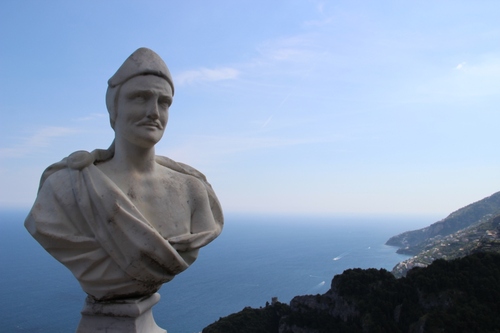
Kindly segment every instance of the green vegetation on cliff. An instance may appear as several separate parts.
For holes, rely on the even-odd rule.
[[[449,261],[437,260],[426,268],[418,268],[410,271],[406,277],[398,279],[384,269],[351,269],[333,278],[330,291],[322,295],[297,296],[290,302],[290,306],[278,303],[259,309],[246,308],[239,313],[223,318],[204,329],[203,333],[259,332],[288,333],[367,332],[500,332],[500,269],[500,255],[492,253],[476,253],[460,259]]]
[[[430,246],[436,241],[443,237],[450,235],[458,231],[484,222],[495,216],[500,215],[500,191],[492,195],[481,200],[466,206],[452,213],[446,218],[427,227],[417,230],[405,232],[396,236],[391,237],[386,243],[386,245],[395,246],[399,247],[398,253],[414,255],[419,253]]]
[[[203,333],[255,333],[278,332],[280,319],[290,313],[290,309],[288,305],[277,302],[270,306],[268,303],[265,308],[256,309],[248,307],[239,312],[220,319],[215,323],[209,326],[203,330]]]
[[[204,329],[202,333],[272,333],[379,332],[500,332],[500,250],[500,191],[490,196],[456,211],[444,219],[420,230],[405,232],[388,240],[386,244],[400,247],[398,253],[417,254],[413,257],[400,263],[394,268],[392,274],[382,269],[350,269],[334,277],[329,291],[322,295],[296,296],[289,305],[278,303],[259,309],[245,308],[240,312],[221,319]]]
[[[422,251],[413,257],[399,263],[393,268],[392,273],[397,277],[404,276],[411,269],[415,267],[425,267],[437,259],[443,259],[447,260],[459,258],[477,252],[491,252],[500,253],[500,215],[486,221],[458,231],[445,237],[438,237],[428,241]]]

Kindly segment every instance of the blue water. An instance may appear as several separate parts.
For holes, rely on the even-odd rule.
[[[395,253],[395,248],[383,245],[390,236],[408,230],[422,227],[434,222],[428,218],[362,217],[313,217],[301,216],[227,215],[225,227],[220,237],[201,251],[198,260],[185,272],[163,286],[160,292],[162,299],[153,309],[156,322],[170,333],[194,333],[223,316],[239,311],[246,306],[258,307],[263,306],[275,296],[282,302],[288,302],[296,295],[324,293],[328,290],[333,276],[349,268],[385,268],[389,270],[398,262],[408,257]],[[0,211],[0,332],[18,332],[43,333],[74,332],[78,324],[85,295],[70,272],[49,255],[24,229],[23,224],[27,211]]]

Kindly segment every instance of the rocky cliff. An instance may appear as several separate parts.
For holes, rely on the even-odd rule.
[[[397,279],[390,273],[385,270],[369,269],[351,269],[333,278],[330,290],[322,295],[297,296],[287,305],[278,302],[260,309],[246,308],[240,312],[221,319],[204,329],[202,333],[306,333],[351,332],[497,332],[500,325],[500,302],[500,255],[492,253],[476,253],[453,261],[437,260],[427,267],[410,271],[407,277]]]
[[[460,258],[473,253],[482,252],[491,252],[500,253],[500,215],[483,222],[479,223],[443,237],[436,237],[432,240],[428,240],[422,248],[421,252],[411,258],[399,263],[393,268],[392,273],[397,277],[405,276],[408,271],[415,267],[425,267],[437,259],[443,259],[447,260]]]
[[[333,278],[330,290],[322,295],[295,296],[289,305],[277,302],[260,309],[246,308],[237,313],[221,319],[204,329],[203,333],[306,333],[353,332],[497,332],[500,325],[500,254],[500,192],[453,212],[446,218],[420,230],[410,231],[391,238],[386,244],[401,247],[397,252],[417,255],[397,265],[391,274],[387,270],[367,269],[349,269]]]
[[[492,195],[474,203],[468,205],[452,213],[444,219],[434,223],[425,228],[406,232],[390,238],[385,245],[395,246],[399,247],[398,253],[414,255],[419,253],[433,244],[440,239],[450,235],[458,231],[484,222],[495,216],[500,215],[500,191]]]

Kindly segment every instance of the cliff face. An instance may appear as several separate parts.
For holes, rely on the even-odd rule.
[[[289,306],[278,302],[260,309],[245,308],[240,312],[221,319],[204,329],[202,333],[311,333],[344,332],[497,332],[500,325],[500,253],[500,191],[491,196],[453,212],[448,217],[425,228],[407,232],[391,238],[386,244],[400,247],[398,253],[419,253],[414,257],[397,265],[391,274],[385,270],[367,269],[349,269],[333,278],[330,290],[324,294],[299,296],[292,299]],[[398,279],[394,276],[406,276]]]
[[[367,269],[351,269],[333,278],[330,291],[322,295],[297,296],[291,301],[290,306],[280,303],[273,304],[260,309],[247,308],[240,312],[221,319],[203,330],[203,333],[243,333],[254,332],[267,333],[383,332],[496,332],[500,324],[500,302],[500,255],[491,253],[478,253],[452,261],[438,260],[426,268],[411,270],[406,278],[397,279],[390,273],[385,270]]]
[[[417,230],[405,232],[396,236],[390,238],[385,245],[395,246],[399,247],[398,253],[414,255],[420,252],[431,243],[441,238],[449,235],[458,231],[478,224],[484,222],[493,217],[500,214],[500,191],[492,195],[458,210],[452,213],[444,219],[424,228]]]
[[[396,280],[391,274],[384,270],[368,269],[369,270],[355,269],[349,269],[340,275],[336,275],[332,281],[330,290],[322,295],[316,295],[298,296],[292,299],[290,303],[290,314],[281,319],[279,333],[316,332],[314,333],[330,332],[340,330],[348,332],[361,332],[364,326],[371,325],[364,314],[366,311],[367,304],[371,301],[366,302],[381,283],[389,283]],[[379,307],[375,303],[374,307]]]
[[[473,253],[482,252],[491,252],[500,253],[500,215],[486,221],[458,231],[447,236],[441,237],[426,241],[422,247],[422,251],[413,257],[399,263],[393,268],[392,273],[397,277],[405,276],[408,271],[415,267],[425,267],[437,259],[443,259],[447,260],[460,258]]]

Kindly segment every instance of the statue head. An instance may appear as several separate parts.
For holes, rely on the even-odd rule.
[[[166,84],[170,86],[173,97],[174,91],[174,87],[172,78],[168,68],[160,56],[153,51],[147,48],[139,48],[129,56],[113,76],[108,81],[108,88],[106,94],[106,104],[110,118],[111,127],[114,129],[115,121],[118,109],[118,99],[122,85],[129,80],[138,76],[149,75],[153,75],[164,79]]]

